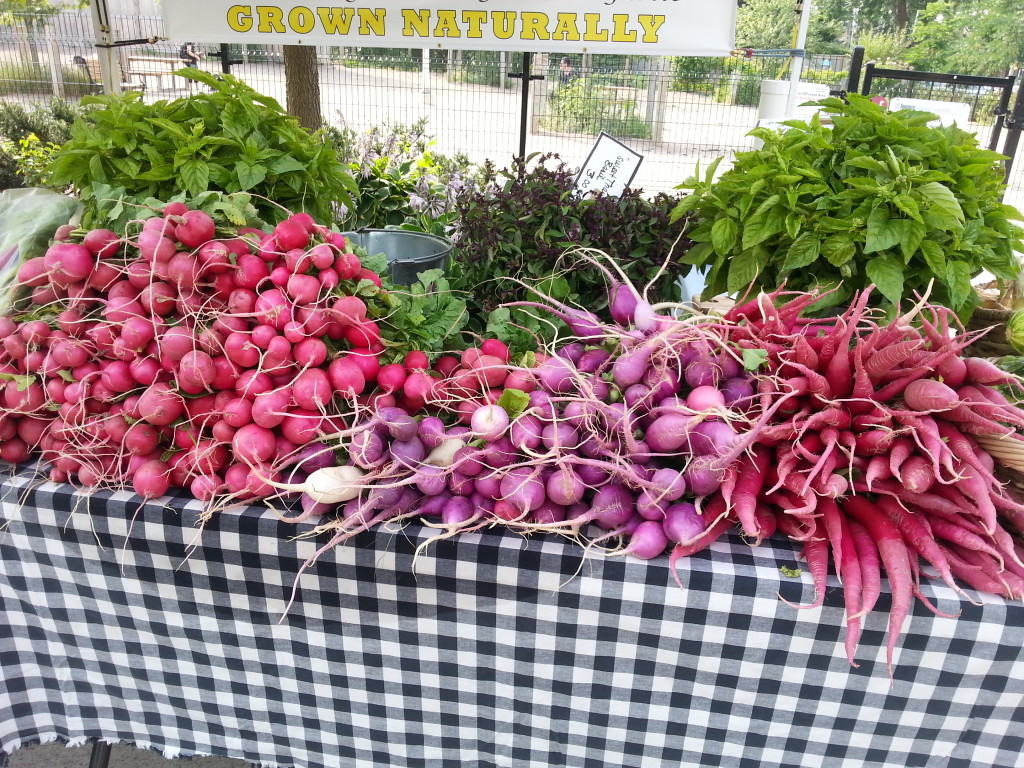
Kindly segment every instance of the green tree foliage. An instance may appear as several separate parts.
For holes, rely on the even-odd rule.
[[[46,0],[0,0],[0,24],[7,26],[22,26],[31,33],[42,31],[50,19],[59,13],[59,8],[52,5]]]
[[[736,42],[738,46],[762,49],[787,48],[793,44],[793,37],[799,18],[794,11],[795,6],[793,0],[746,0],[737,15]],[[834,9],[828,4],[820,10],[815,4],[811,15],[806,48],[813,53],[840,53],[846,48],[840,41],[845,31],[845,22],[838,9],[843,6],[836,4]]]
[[[967,73],[977,75],[1003,76],[1021,65],[1024,60],[1024,15],[1017,0],[944,0],[929,3],[920,16],[911,36],[911,46],[907,53],[908,60],[918,69],[934,71]]]

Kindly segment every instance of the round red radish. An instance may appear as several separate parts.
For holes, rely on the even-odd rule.
[[[0,459],[13,464],[18,464],[28,461],[31,455],[29,445],[16,436],[0,443]]]
[[[252,398],[237,397],[225,405],[223,412],[223,422],[236,429],[252,422],[251,414],[252,402]]]
[[[326,360],[328,352],[327,346],[320,338],[306,338],[301,340],[293,346],[293,355],[298,366],[304,368],[308,367],[313,368],[321,366]]]
[[[273,230],[273,234],[280,246],[286,251],[294,249],[304,249],[308,247],[310,239],[310,234],[302,224],[290,218],[279,223]]]
[[[486,339],[481,342],[480,349],[483,354],[493,356],[499,358],[503,363],[508,364],[510,359],[510,355],[508,347],[501,341],[497,339]]]
[[[178,375],[179,385],[186,387],[190,390],[201,391],[209,388],[216,374],[212,357],[204,351],[194,350],[183,356],[178,366]]]
[[[361,347],[368,348],[380,341],[381,337],[378,325],[374,321],[366,320],[357,325],[346,326],[344,334],[345,340],[354,347]]]
[[[322,433],[324,418],[320,413],[299,409],[293,409],[286,417],[280,428],[284,437],[299,446],[305,445],[314,440]]]
[[[189,489],[192,496],[200,501],[210,501],[216,497],[219,492],[223,489],[224,482],[218,474],[210,474],[208,475],[199,475],[193,478],[190,484]]]
[[[308,255],[313,267],[319,270],[326,270],[333,266],[335,259],[335,251],[333,247],[328,244],[321,243],[309,249]]]
[[[270,276],[270,266],[260,256],[253,254],[244,254],[237,258],[234,279],[237,287],[255,290]]]
[[[71,283],[84,280],[90,275],[95,265],[95,256],[83,245],[71,243],[55,243],[46,252],[44,256],[44,265],[50,276],[50,280],[54,285],[65,286]]]
[[[17,282],[21,285],[29,287],[38,287],[46,285],[48,281],[48,274],[49,270],[42,255],[25,261],[19,268],[17,274]]]
[[[429,359],[426,353],[418,350],[413,350],[406,354],[403,363],[408,372],[419,371],[426,371],[429,367]]]
[[[449,377],[452,373],[460,367],[460,361],[452,355],[443,355],[434,364],[433,369],[439,373],[445,378]]]
[[[148,499],[155,498],[165,495],[170,487],[170,474],[168,465],[157,458],[146,462],[136,469],[132,477],[133,489],[138,495]]]
[[[319,228],[312,216],[308,212],[301,211],[292,214],[287,218],[291,222],[297,224],[303,228],[307,233],[312,234],[316,232]]]
[[[232,443],[232,449],[235,457],[249,465],[259,465],[270,461],[274,456],[276,448],[276,441],[273,432],[254,423],[250,423],[239,428],[235,434]]]
[[[401,390],[408,376],[403,365],[397,363],[382,366],[377,375],[377,384],[384,392],[393,393]]]
[[[251,412],[252,422],[257,425],[266,429],[272,429],[282,423],[291,404],[292,392],[290,388],[280,388],[257,394],[253,401]]]
[[[120,440],[124,450],[132,454],[149,454],[156,450],[159,444],[159,434],[153,425],[142,422],[136,422],[128,427]]]
[[[463,368],[470,369],[477,360],[483,353],[479,348],[471,347],[463,351],[460,356],[460,361]]]
[[[157,382],[147,388],[139,397],[138,410],[141,419],[156,426],[169,425],[182,415],[184,408],[184,402],[180,395],[171,388],[168,384]]]
[[[334,390],[349,397],[360,394],[365,390],[366,380],[362,370],[359,365],[348,356],[336,358],[328,367],[328,377]]]
[[[189,210],[188,206],[184,203],[179,201],[175,201],[167,204],[162,211],[162,215],[166,217],[176,216],[180,216]]]
[[[293,318],[292,306],[287,296],[278,287],[263,292],[255,299],[254,307],[249,311],[254,311],[258,322],[262,324],[271,326],[280,332]],[[246,313],[236,313],[232,314],[248,314]]]
[[[237,395],[251,401],[259,394],[270,391],[273,387],[273,383],[269,375],[265,372],[254,370],[245,370],[238,378],[235,385],[235,391]]]
[[[335,258],[334,268],[338,273],[340,280],[354,280],[359,276],[362,269],[361,263],[356,255],[352,253],[342,253]]]
[[[113,256],[118,252],[120,245],[120,239],[117,234],[110,230],[106,229],[95,229],[90,231],[83,237],[82,244],[92,253],[101,259]]]
[[[355,296],[342,296],[335,300],[331,307],[333,318],[344,325],[359,325],[365,321],[367,309],[365,303],[359,298]]]
[[[360,267],[355,277],[356,281],[363,280],[368,280],[379,288],[382,287],[382,281],[380,276],[375,272],[369,269]]]
[[[292,385],[292,394],[295,403],[298,407],[308,411],[323,412],[332,399],[333,395],[333,389],[327,372],[320,368],[309,368],[299,373]]]
[[[422,371],[414,371],[408,375],[403,385],[403,394],[412,401],[419,404],[416,410],[422,408],[426,401],[431,400],[433,388],[435,381],[430,375]]]
[[[176,236],[179,241],[190,248],[197,248],[214,238],[216,229],[214,220],[203,211],[195,210],[186,210],[180,217],[180,222],[176,226]]]
[[[244,368],[253,368],[259,364],[261,357],[261,349],[255,345],[250,335],[236,332],[228,335],[224,343],[224,353],[231,361]]]
[[[218,241],[210,241],[201,246],[196,253],[196,259],[198,267],[203,273],[218,274],[228,271],[232,266],[230,256],[232,252],[226,243]]]

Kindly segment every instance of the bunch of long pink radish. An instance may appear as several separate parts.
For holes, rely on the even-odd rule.
[[[805,319],[801,313],[820,297],[775,291],[735,307],[725,315],[724,331],[737,348],[761,351],[768,360],[757,387],[760,409],[776,408],[771,423],[756,433],[751,449],[731,469],[721,489],[722,505],[748,536],[759,540],[776,527],[801,544],[818,592],[814,607],[823,602],[829,555],[843,584],[847,615],[846,649],[852,664],[861,629],[861,619],[874,608],[880,589],[880,566],[885,568],[892,592],[887,655],[891,672],[892,651],[915,595],[938,613],[919,589],[925,562],[952,588],[962,593],[958,580],[971,587],[1013,599],[1024,598],[1024,549],[1010,531],[1024,532],[1024,505],[1005,490],[990,456],[974,438],[983,435],[1021,442],[1024,413],[1000,394],[999,386],[1021,387],[1017,380],[983,359],[962,357],[963,349],[977,337],[965,333],[950,310],[922,302],[894,321],[883,321],[866,310],[868,293],[859,294],[850,308],[838,317]]]
[[[291,215],[268,233],[257,230],[219,232],[210,215],[174,202],[123,237],[106,229],[74,234],[64,231],[43,257],[24,263],[17,278],[28,294],[15,316],[1,319],[0,378],[5,380],[0,418],[0,458],[20,463],[37,451],[51,467],[50,478],[91,487],[130,487],[146,498],[163,495],[171,486],[187,488],[199,499],[264,497],[276,491],[266,482],[279,476],[279,467],[303,455],[300,449],[323,434],[344,429],[343,415],[377,374],[381,332],[355,290],[366,279],[379,286],[381,278],[362,266],[341,235],[329,231],[304,214]]]

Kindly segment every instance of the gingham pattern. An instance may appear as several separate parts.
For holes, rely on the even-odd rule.
[[[434,546],[412,566],[414,550],[431,532],[419,525],[367,534],[329,554],[302,580],[302,592],[284,623],[278,623],[302,558],[314,551],[313,542],[289,540],[296,528],[257,508],[215,517],[196,541],[197,505],[180,500],[142,505],[126,494],[81,496],[49,483],[29,492],[22,480],[6,486],[1,512],[10,525],[0,535],[0,740],[6,753],[36,741],[100,738],[161,750],[169,755],[219,754],[266,765],[385,767],[700,766],[755,768],[846,766],[1006,767],[1024,766],[1024,606],[992,599],[979,606],[959,603],[945,587],[927,588],[945,610],[963,609],[959,619],[939,619],[917,604],[899,645],[893,686],[886,673],[883,640],[889,596],[867,620],[855,669],[844,658],[841,595],[833,581],[824,609],[800,611],[782,603],[811,600],[810,576],[785,577],[778,568],[799,566],[785,541],[753,549],[735,538],[681,564],[677,587],[664,558],[649,562],[593,554],[584,559],[578,546],[556,538],[476,533]]]

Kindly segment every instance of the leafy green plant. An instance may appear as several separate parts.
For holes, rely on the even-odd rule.
[[[723,71],[723,61],[719,58],[688,56],[680,56],[672,58],[672,79],[669,90],[682,92],[708,94],[713,92],[718,77]]]
[[[463,347],[461,332],[469,319],[466,302],[459,292],[453,290],[441,269],[427,270],[419,274],[413,285],[394,285],[390,279],[386,254],[370,254],[362,247],[354,246],[363,266],[372,270],[381,276],[383,292],[367,280],[363,282],[357,294],[367,300],[368,316],[380,322],[385,345],[384,362],[400,362],[409,349],[418,349],[432,355]]]
[[[614,89],[597,85],[589,78],[580,78],[562,86],[551,95],[549,102],[549,113],[542,118],[542,126],[548,130],[591,134],[595,135],[603,131],[612,135],[626,137],[649,138],[651,134],[650,127],[638,111],[636,99],[619,99]]]
[[[308,132],[272,98],[264,96],[230,75],[217,76],[196,70],[180,70],[178,74],[204,83],[211,91],[177,99],[144,104],[139,93],[84,97],[82,103],[96,106],[73,124],[70,138],[50,165],[51,183],[73,187],[85,194],[95,183],[123,188],[131,197],[167,199],[180,192],[197,195],[208,190],[252,193],[262,217],[273,223],[296,211],[307,211],[317,220],[330,221],[335,203],[349,204],[356,185],[323,137]],[[86,204],[85,224],[95,209]]]
[[[358,136],[351,131],[335,129],[329,136],[338,144],[340,156],[348,158],[348,166],[357,186],[353,207],[341,211],[338,224],[344,229],[397,227],[439,234],[448,234],[454,220],[454,197],[473,176],[472,166],[465,154],[449,158],[431,151],[434,140],[426,131],[426,117],[409,126],[402,124],[384,124]]]
[[[499,172],[497,183],[459,195],[456,202],[458,221],[456,232],[457,255],[451,266],[453,287],[470,292],[470,314],[480,321],[504,302],[533,298],[526,289],[507,278],[515,278],[534,286],[560,300],[573,302],[598,312],[607,305],[607,289],[603,275],[570,253],[573,248],[598,249],[617,261],[640,289],[657,276],[650,295],[653,300],[678,299],[675,279],[690,269],[677,261],[688,242],[678,242],[684,223],[671,223],[668,217],[680,198],[659,193],[648,200],[639,189],[627,189],[620,197],[598,196],[579,197],[574,190],[575,173],[553,154],[517,159],[512,166]],[[530,324],[527,318],[516,319],[544,338],[550,339],[555,328],[546,323]]]
[[[687,263],[710,269],[706,282],[713,293],[737,293],[752,284],[760,288],[836,288],[821,308],[846,302],[854,291],[875,285],[874,301],[891,309],[905,297],[931,289],[931,299],[967,317],[979,301],[970,280],[984,269],[1001,279],[1014,279],[1019,269],[1013,249],[1022,249],[1021,213],[1001,203],[1004,171],[1000,154],[978,147],[975,136],[956,127],[928,128],[935,115],[913,111],[886,112],[862,95],[850,94],[848,103],[832,98],[816,102],[831,114],[831,125],[824,125],[816,114],[809,123],[788,120],[783,132],[758,127],[751,134],[764,141],[761,149],[737,154],[733,167],[714,181],[718,160],[703,175],[690,178],[679,187],[694,190],[674,209],[673,219],[689,214],[697,224],[687,235],[697,243],[683,258]]]
[[[0,96],[11,96],[27,94],[43,95],[53,93],[52,75],[49,67],[42,64],[27,62],[20,62],[12,64],[5,64],[0,74]],[[93,92],[93,87],[85,73],[80,69],[73,67],[62,67],[60,76],[62,81],[65,97],[76,98]]]
[[[48,186],[48,180],[47,167],[56,153],[60,148],[54,143],[44,143],[34,134],[30,134],[16,142],[5,139],[0,139],[0,152],[8,156],[14,161],[17,175],[24,179],[24,185],[32,187],[43,187]]]
[[[38,104],[30,108],[14,103],[0,103],[0,139],[6,140],[0,146],[0,190],[25,186],[28,181],[21,168],[21,157],[28,151],[22,149],[21,142],[28,140],[31,146],[33,135],[41,147],[64,144],[70,137],[71,123],[86,112],[87,108],[72,104],[61,99],[54,98],[45,104]],[[30,184],[38,183],[34,177]]]

